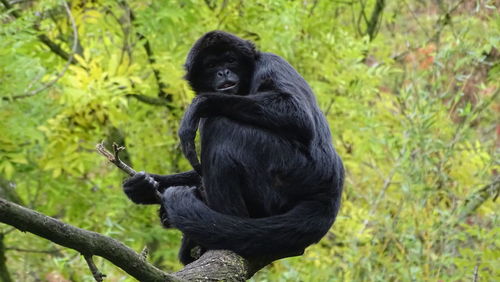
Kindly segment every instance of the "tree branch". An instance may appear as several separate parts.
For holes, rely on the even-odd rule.
[[[244,281],[272,261],[264,259],[251,261],[246,260],[233,252],[225,250],[209,250],[202,255],[199,259],[185,266],[183,270],[175,273],[175,276],[190,281],[218,281],[222,280],[239,281]],[[126,148],[113,144],[113,153],[107,151],[103,144],[99,142],[96,146],[97,151],[102,155],[106,157],[109,161],[128,174],[132,176],[137,172],[124,163],[119,158],[119,152]],[[161,197],[158,191],[157,197]],[[144,256],[141,251],[141,256],[146,257]]]
[[[249,278],[257,271],[270,262],[265,260],[249,261],[230,251],[224,250],[212,250],[205,253],[197,260],[187,265],[181,271],[171,274],[166,273],[147,262],[143,256],[117,240],[98,233],[78,228],[32,210],[0,198],[0,222],[10,225],[24,232],[29,232],[65,247],[73,249],[81,253],[84,257],[99,256],[106,259],[140,281],[210,281],[244,281]]]
[[[75,227],[58,220],[21,206],[0,197],[0,222],[10,225],[20,230],[32,233],[62,246],[76,250],[83,255],[96,281],[101,281],[103,276],[92,261],[92,256],[99,256],[106,259],[140,281],[218,281],[222,280],[229,281],[244,281],[249,278],[257,271],[269,263],[266,259],[249,261],[230,251],[224,250],[211,250],[204,253],[201,257],[178,272],[171,274],[166,273],[147,262],[144,254],[139,254],[119,241],[101,234]],[[97,150],[111,162],[132,176],[136,172],[118,158],[118,153],[125,148],[113,144],[113,153],[106,150],[102,144],[97,144]]]
[[[385,0],[377,0],[375,6],[375,7],[371,15],[369,22],[367,22],[367,33],[369,36],[371,42],[374,39],[379,28],[383,13],[383,10],[385,6]]]
[[[136,175],[136,171],[129,166],[123,162],[121,160],[119,157],[119,153],[125,149],[125,147],[119,147],[116,143],[112,143],[113,153],[109,152],[105,147],[103,143],[100,143],[96,145],[96,149],[100,154],[104,156],[112,163],[130,176]]]
[[[106,275],[101,273],[93,261],[93,259],[91,255],[84,255],[84,257],[91,271],[94,278],[97,282],[102,282],[104,278]]]
[[[141,281],[179,281],[179,279],[158,269],[141,258],[141,256],[131,249],[122,243],[116,240],[98,233],[78,228],[62,222],[58,220],[0,198],[0,222],[10,225],[20,230],[29,232],[49,240],[62,246],[73,249],[85,255],[95,255],[103,257],[122,269],[133,277]]]
[[[249,263],[240,256],[231,251],[223,250],[214,250],[206,252],[197,260],[192,263],[185,266],[185,268],[180,271],[175,273],[176,276],[187,281],[245,281],[249,272]]]
[[[103,257],[135,278],[141,281],[218,281],[222,280],[229,281],[244,281],[249,278],[257,271],[271,262],[271,259],[246,260],[233,252],[226,250],[210,250],[204,253],[201,257],[178,272],[169,274],[157,268],[148,262],[144,253],[139,254],[119,241],[101,234],[76,227],[27,208],[21,206],[0,197],[0,222],[10,225],[22,231],[26,231],[51,241],[62,246],[76,250],[83,255],[96,281],[102,281],[104,276],[97,268],[92,260],[92,256],[98,256]],[[96,148],[100,154],[104,155],[108,160],[130,175],[136,174],[134,170],[119,159],[119,152],[125,149],[113,143],[113,153],[106,150],[102,144],[98,144]]]

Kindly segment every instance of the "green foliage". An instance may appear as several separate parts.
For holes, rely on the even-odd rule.
[[[193,95],[183,78],[183,62],[191,44],[205,32],[214,29],[223,29],[254,41],[261,50],[277,53],[289,61],[308,81],[317,95],[318,102],[329,120],[336,147],[345,162],[347,177],[342,209],[333,229],[320,243],[309,248],[303,256],[278,261],[257,274],[253,281],[441,281],[472,280],[476,269],[481,282],[500,278],[500,247],[498,207],[493,200],[498,194],[498,186],[463,220],[458,216],[480,188],[489,183],[498,173],[498,119],[500,18],[494,1],[415,1],[387,1],[379,31],[372,40],[365,32],[375,1],[217,1],[70,1],[71,11],[79,30],[73,63],[61,74],[67,61],[39,38],[44,35],[70,55],[74,39],[70,20],[59,0],[14,3],[18,18],[0,4],[0,178],[11,182],[22,201],[28,206],[77,226],[112,236],[139,251],[148,245],[153,263],[169,271],[181,268],[175,257],[180,235],[178,231],[161,229],[154,207],[135,206],[121,192],[122,172],[107,163],[94,150],[95,144],[104,140],[126,144],[127,158],[135,169],[164,174],[187,170],[189,166],[179,151],[177,133],[180,117]],[[75,281],[90,281],[91,277],[83,259],[71,250],[63,249],[39,238],[0,226],[0,233],[5,233],[9,270],[16,281],[48,280],[56,274]],[[100,270],[115,280],[130,280],[125,273],[105,261],[97,260]],[[48,254],[35,254],[19,250],[54,250]],[[55,79],[55,83],[43,91],[36,91]]]

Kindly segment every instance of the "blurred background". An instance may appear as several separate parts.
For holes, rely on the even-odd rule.
[[[95,152],[95,145],[102,140],[127,146],[122,158],[137,170],[166,174],[189,170],[189,165],[180,152],[177,129],[184,110],[194,96],[183,78],[183,62],[193,42],[208,30],[223,29],[255,42],[260,50],[276,53],[289,61],[310,84],[330,124],[335,146],[345,163],[347,176],[341,211],[334,226],[321,242],[309,248],[303,256],[277,261],[254,276],[253,281],[498,281],[500,276],[499,159],[500,1],[474,0],[393,1],[375,0],[307,0],[234,1],[220,0],[122,1],[0,0],[0,196],[82,228],[112,236],[139,251],[146,246],[150,249],[151,261],[164,270],[173,271],[182,268],[176,258],[181,233],[161,228],[155,207],[133,205],[122,192],[121,184],[126,175]],[[17,281],[94,281],[84,260],[77,252],[0,224],[0,277]],[[106,281],[134,281],[111,263],[98,259],[96,264],[108,277]]]

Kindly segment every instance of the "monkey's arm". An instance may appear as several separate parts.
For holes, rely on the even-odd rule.
[[[247,124],[266,129],[292,141],[297,141],[305,146],[309,144],[313,137],[314,131],[314,123],[306,103],[289,94],[276,91],[268,91],[246,96],[226,95],[219,93],[203,93],[196,97],[186,112],[181,123],[179,134],[183,152],[192,165],[199,172],[200,164],[196,154],[194,140],[200,119],[217,116],[223,116]]]

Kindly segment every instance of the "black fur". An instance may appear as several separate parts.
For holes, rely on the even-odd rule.
[[[186,78],[198,95],[184,116],[179,133],[183,151],[195,169],[203,176],[201,187],[196,172],[190,172],[189,177],[152,175],[163,187],[176,186],[165,190],[162,195],[163,220],[182,231],[185,236],[180,256],[182,263],[192,262],[191,249],[198,244],[204,249],[228,249],[248,258],[261,257],[275,259],[302,254],[306,247],[320,240],[333,224],[339,208],[344,176],[343,164],[333,148],[329,129],[324,115],[320,112],[311,89],[302,77],[287,62],[277,55],[256,51],[252,43],[221,31],[214,31],[206,34],[196,42],[189,54],[185,65],[187,72]],[[228,51],[237,54],[237,65],[220,62],[221,66],[234,72],[242,82],[235,93],[222,93],[208,87],[214,78],[214,70],[206,68],[203,61],[206,56],[219,55]],[[133,201],[141,203],[158,203],[150,197],[138,196],[138,188],[152,191],[146,176],[139,176],[140,184],[124,185],[126,193]],[[197,158],[193,140],[199,124],[201,137],[201,165]]]
[[[201,179],[198,173],[193,170],[187,172],[170,175],[165,175],[147,174],[144,172],[140,172],[128,179],[123,184],[123,188],[126,195],[136,204],[160,204],[160,200],[156,191],[158,186],[160,192],[164,191],[167,187],[183,185],[194,186],[200,187],[201,183]],[[156,181],[158,185],[155,184]]]

